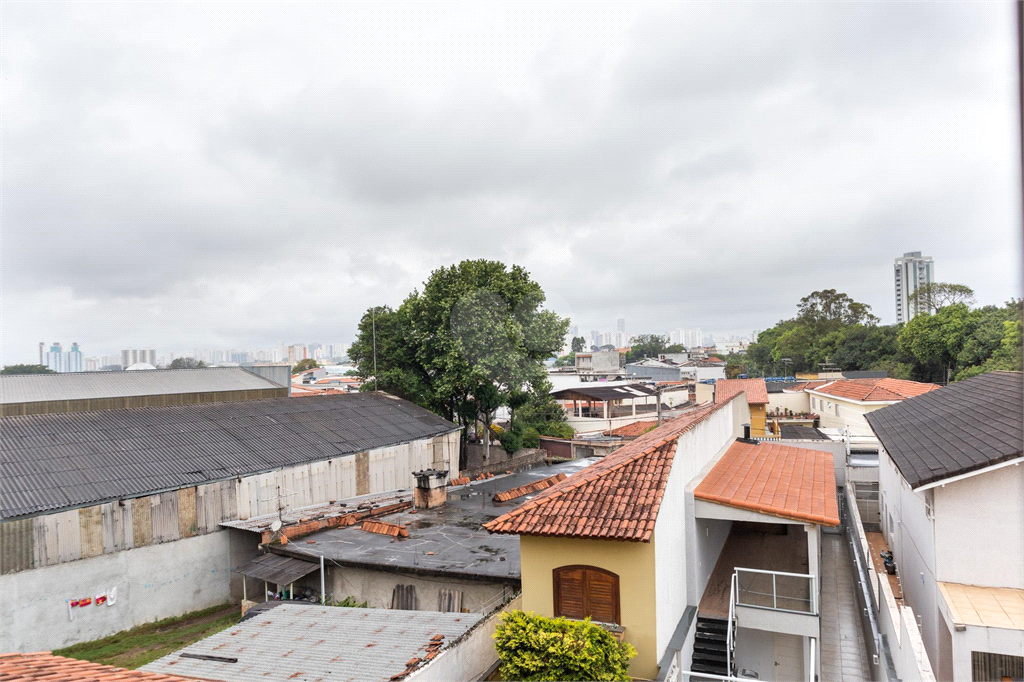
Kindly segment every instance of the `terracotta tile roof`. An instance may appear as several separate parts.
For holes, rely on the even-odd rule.
[[[650,420],[648,421],[640,421],[627,424],[605,432],[605,435],[627,437],[637,437],[657,427],[657,420]]]
[[[172,675],[131,670],[53,655],[49,652],[38,652],[34,653],[10,653],[0,654],[0,678],[7,682],[34,682],[39,681],[58,682],[194,682],[195,679]]]
[[[503,502],[520,497],[549,488],[567,478],[566,473],[561,473],[535,482],[498,493],[493,497],[493,501],[498,502]]]
[[[774,516],[831,526],[839,525],[839,517],[833,459],[831,453],[770,443],[755,444],[736,441],[693,492],[696,498]]]
[[[488,531],[500,533],[636,541],[647,542],[651,539],[679,437],[722,407],[725,403],[699,409],[666,423],[634,440],[601,460],[548,489],[516,508],[483,525]]]
[[[842,398],[859,401],[897,401],[917,396],[941,388],[935,384],[889,378],[878,379],[852,379],[836,380],[814,389],[817,392]]]
[[[818,380],[814,381],[808,381],[799,383],[784,390],[795,391],[802,391],[815,389],[826,384],[830,383],[830,380]]]
[[[715,384],[715,400],[716,404],[727,402],[741,392],[746,393],[748,404],[765,404],[769,402],[767,388],[763,378],[754,378],[752,379],[720,379]]]
[[[361,526],[361,530],[378,534],[387,535],[398,538],[407,538],[409,535],[407,529],[399,525],[387,522],[371,520],[365,520]]]

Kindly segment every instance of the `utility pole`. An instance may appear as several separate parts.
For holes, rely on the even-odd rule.
[[[374,373],[374,391],[378,391],[377,364],[376,348],[375,325],[375,308],[371,308],[372,332],[373,359]]]

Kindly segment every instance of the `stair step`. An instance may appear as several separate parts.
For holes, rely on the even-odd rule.
[[[691,671],[700,673],[700,672],[723,676],[726,676],[726,665],[708,665],[696,662],[691,663]]]
[[[695,641],[693,648],[694,652],[703,651],[713,654],[718,654],[725,655],[727,648],[724,644],[720,644],[716,642],[705,642]]]
[[[694,634],[696,640],[711,641],[720,642],[724,645],[727,641],[727,633],[707,632],[698,632]]]
[[[720,664],[724,667],[727,662],[727,657],[725,652],[699,652],[695,650],[692,659],[695,663],[697,661],[708,664],[714,663]]]

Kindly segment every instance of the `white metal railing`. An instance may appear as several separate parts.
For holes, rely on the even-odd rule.
[[[816,578],[812,575],[736,567],[734,573],[737,588],[735,602],[739,606],[767,609],[810,615],[818,615],[818,607],[816,591]]]
[[[727,662],[726,671],[731,674],[732,670],[733,634],[733,624],[735,616],[735,610],[737,595],[737,587],[738,581],[736,572],[731,576],[730,587],[729,611],[727,625],[727,652],[726,650]]]

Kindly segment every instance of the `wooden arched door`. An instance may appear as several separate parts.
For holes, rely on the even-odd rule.
[[[596,621],[620,624],[619,575],[593,566],[573,565],[556,568],[553,572],[554,600],[554,615],[578,619],[582,619],[588,616]]]

